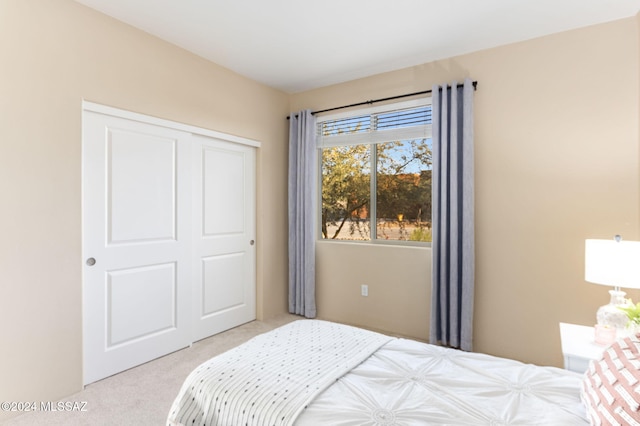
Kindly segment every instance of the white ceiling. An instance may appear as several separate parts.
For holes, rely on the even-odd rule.
[[[75,0],[81,3],[154,35],[247,77],[289,93],[293,93],[519,41],[576,28],[633,16],[640,10],[640,0],[314,0]]]

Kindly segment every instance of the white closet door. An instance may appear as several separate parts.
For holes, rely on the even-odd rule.
[[[193,218],[194,252],[193,276],[194,280],[194,341],[204,338],[255,319],[256,281],[255,210],[255,148],[223,141],[219,139],[194,135],[194,158],[193,162],[194,186],[194,214]]]
[[[87,384],[187,346],[191,343],[191,240],[191,134],[163,127],[91,112],[83,111],[83,249],[84,380]]]

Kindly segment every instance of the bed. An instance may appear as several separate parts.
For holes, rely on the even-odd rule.
[[[318,320],[298,320],[259,336],[200,365],[187,377],[169,412],[167,424],[171,426],[202,425],[247,426],[314,425],[351,426],[376,425],[588,425],[590,413],[585,406],[585,394],[596,395],[586,403],[600,403],[598,392],[603,383],[594,381],[588,390],[583,375],[552,367],[541,367],[482,354],[465,352],[389,336],[349,326]],[[597,377],[595,369],[590,377]]]

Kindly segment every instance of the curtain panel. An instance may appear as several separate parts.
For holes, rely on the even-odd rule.
[[[430,333],[430,342],[471,351],[472,345],[475,258],[474,253],[474,159],[473,136],[473,83],[467,78],[462,86],[455,82],[450,85],[434,86],[432,93],[433,132],[432,220],[432,291]]]
[[[288,227],[289,273],[289,312],[311,318],[315,318],[316,314],[315,291],[315,235],[316,197],[315,193],[317,176],[316,121],[310,110],[306,110],[290,115],[289,132],[288,205]]]

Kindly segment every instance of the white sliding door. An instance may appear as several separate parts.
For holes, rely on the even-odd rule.
[[[256,142],[107,107],[87,103],[83,112],[83,318],[84,384],[90,383],[188,346],[195,341],[255,319],[255,168]]]
[[[190,154],[191,135],[185,132],[86,111],[83,117],[83,237],[84,271],[83,284],[84,340],[84,383],[92,382],[187,346],[191,343],[189,321],[191,293],[191,250],[190,205],[191,201]]]
[[[194,340],[201,339],[255,319],[255,255],[255,148],[227,142],[220,139],[196,136],[194,142],[194,216],[193,220],[194,242],[193,272],[194,284]]]

